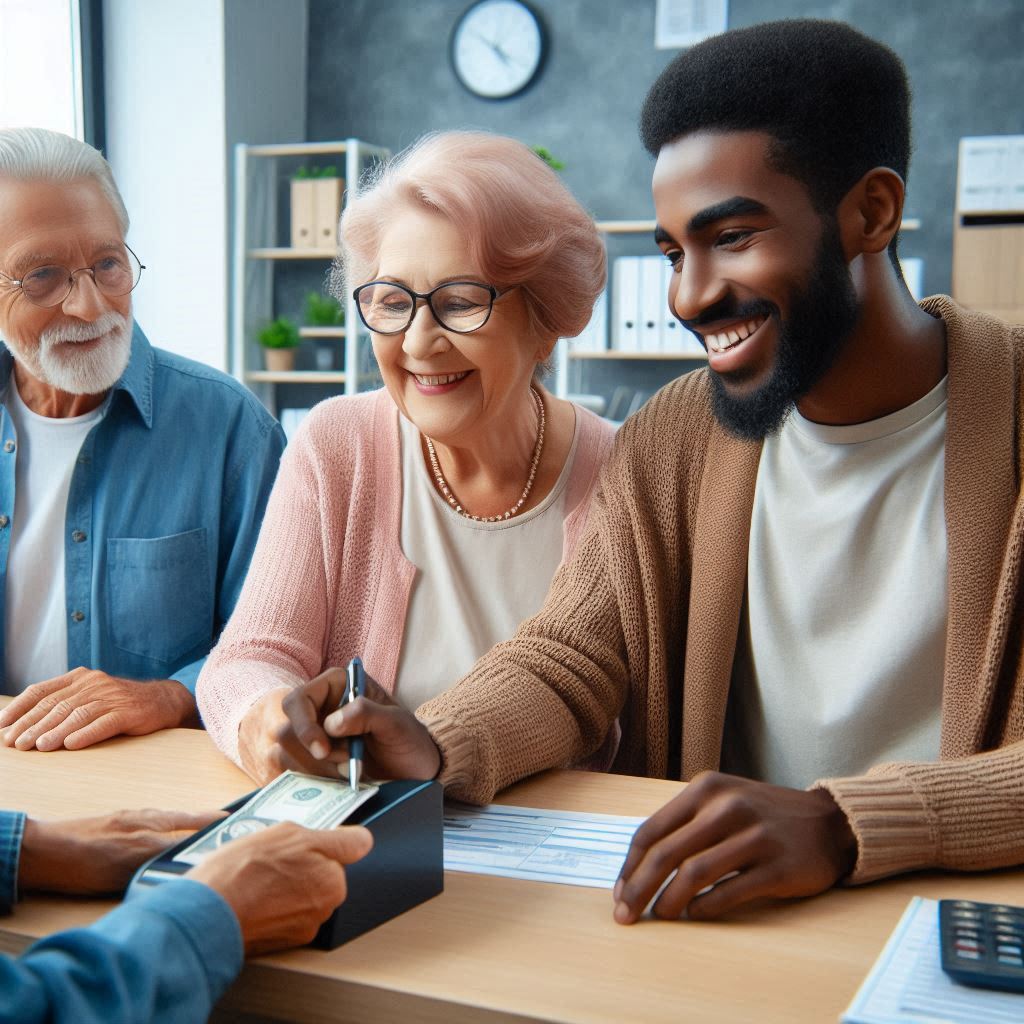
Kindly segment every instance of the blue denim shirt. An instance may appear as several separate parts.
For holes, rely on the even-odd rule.
[[[82,666],[133,679],[175,678],[193,692],[200,669],[234,607],[248,567],[285,440],[282,429],[251,392],[220,371],[151,346],[136,324],[128,366],[109,396],[107,410],[82,444],[70,486],[65,524],[65,574],[69,670]],[[16,431],[4,407],[0,421],[0,614],[4,608],[15,501]],[[0,394],[6,394],[13,365],[12,355],[0,345]],[[0,674],[5,664],[3,633],[0,629]]]
[[[89,927],[59,932],[34,944],[18,959],[0,953],[0,1022],[74,1024],[145,1021],[155,1024],[203,1021],[240,970],[243,962],[242,939],[237,919],[227,903],[213,890],[187,878],[152,888],[126,902]],[[24,815],[0,810],[0,914],[11,911]]]

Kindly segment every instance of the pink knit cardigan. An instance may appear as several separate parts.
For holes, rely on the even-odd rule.
[[[202,718],[217,746],[238,764],[238,729],[243,716],[257,700],[276,688],[297,686],[329,667],[342,666],[359,653],[371,677],[393,694],[409,596],[416,571],[400,548],[402,488],[399,412],[385,389],[364,395],[331,399],[318,405],[304,422],[284,454],[246,581],[234,612],[199,677],[196,694]],[[577,406],[577,449],[568,484],[562,561],[569,557],[582,532],[599,469],[611,448],[615,429],[605,421]]]

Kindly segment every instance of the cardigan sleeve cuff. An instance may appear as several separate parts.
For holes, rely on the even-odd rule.
[[[872,775],[819,780],[809,788],[827,790],[847,818],[858,844],[857,861],[851,874],[844,880],[846,884],[861,884],[894,874],[933,866],[938,860],[939,843],[936,829],[924,801],[904,777],[892,775]]]
[[[477,804],[485,804],[494,796],[493,791],[488,791],[485,781],[480,778],[477,741],[471,729],[467,729],[465,724],[448,717],[430,718],[425,716],[419,720],[427,727],[440,751],[441,765],[437,778],[444,787],[447,793],[456,799]]]

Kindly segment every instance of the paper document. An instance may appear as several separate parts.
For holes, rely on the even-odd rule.
[[[500,805],[479,808],[446,803],[444,815],[444,870],[477,873],[611,889],[617,878],[635,830],[646,819],[596,814],[587,814]]]
[[[1024,1018],[1024,996],[964,986],[953,982],[941,969],[937,900],[915,897],[911,901],[884,949],[842,1019],[845,1024],[1019,1024]]]
[[[378,786],[362,785],[354,792],[347,780],[334,780],[290,771],[286,771],[257,793],[244,805],[176,856],[175,860],[195,865],[210,853],[234,839],[269,827],[281,821],[289,821],[314,829],[330,829],[341,823],[357,808],[378,792]]]

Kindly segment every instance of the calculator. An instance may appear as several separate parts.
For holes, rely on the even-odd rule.
[[[942,968],[954,981],[968,985],[1024,993],[1024,908],[964,900],[939,900],[939,922]]]

